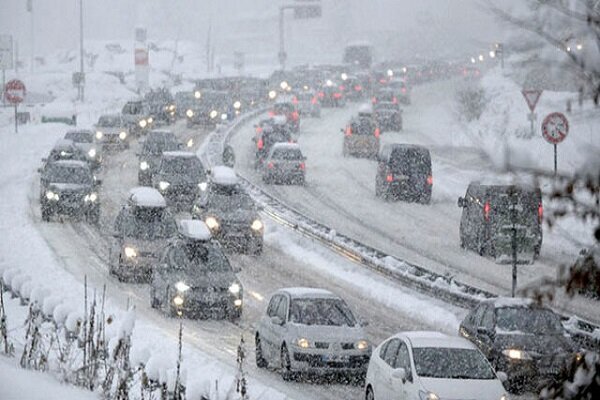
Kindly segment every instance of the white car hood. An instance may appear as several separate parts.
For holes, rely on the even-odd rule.
[[[353,327],[343,326],[322,326],[312,325],[290,324],[291,329],[291,333],[296,334],[299,338],[302,337],[307,339],[310,341],[345,342],[353,342],[367,338],[362,328],[358,326]]]
[[[464,379],[452,379],[422,378],[421,376],[420,380],[424,388],[428,391],[435,393],[439,398],[444,400],[465,399],[492,400],[499,400],[505,391],[501,383],[498,379],[482,380]]]

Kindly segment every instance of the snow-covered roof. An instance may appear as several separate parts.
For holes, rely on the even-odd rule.
[[[369,104],[362,104],[359,108],[358,113],[361,114],[371,114],[373,111],[372,106]]]
[[[289,288],[282,288],[277,292],[284,292],[288,294],[293,298],[337,298],[339,297],[327,290],[318,288],[298,287],[291,287]]]
[[[55,161],[51,162],[52,165],[56,165],[68,167],[89,168],[89,164],[87,162],[78,160],[59,160]]]
[[[284,125],[287,123],[287,119],[286,116],[282,115],[277,115],[270,118],[272,119],[272,123],[278,125]]]
[[[54,148],[63,148],[74,147],[74,143],[72,140],[68,139],[61,138],[56,141],[54,145]]]
[[[168,151],[162,153],[163,157],[176,157],[189,158],[196,157],[196,154],[192,152],[184,151]]]
[[[203,221],[197,220],[184,219],[179,222],[179,230],[182,235],[190,239],[203,241],[207,241],[211,239],[212,235],[209,229]]]
[[[166,202],[164,198],[159,191],[153,188],[147,187],[134,187],[129,192],[129,198],[131,202],[137,206],[146,207],[166,207]]]
[[[529,298],[522,298],[500,297],[491,300],[495,308],[510,307],[528,307],[534,304],[533,300]]]
[[[237,176],[235,172],[232,168],[224,166],[215,166],[211,172],[211,182],[221,185],[234,185],[238,184],[238,180]]]
[[[447,335],[440,332],[432,331],[411,331],[409,332],[404,332],[398,336],[404,336],[409,339],[413,348],[426,347],[453,348],[459,348],[470,349],[475,348],[473,344],[467,340],[461,337]]]
[[[292,143],[278,142],[280,143],[275,143],[272,147],[273,150],[277,149],[292,150],[298,150],[300,151],[301,149],[298,143]]]

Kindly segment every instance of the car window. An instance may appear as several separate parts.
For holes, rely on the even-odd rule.
[[[481,326],[481,322],[483,317],[483,313],[485,312],[485,306],[483,305],[479,305],[481,306],[478,306],[473,315],[472,323],[474,327],[478,327]]]
[[[513,307],[502,307],[496,309],[497,329],[502,331],[527,333],[532,334],[561,335],[565,332],[559,317],[549,309],[541,308]]]
[[[271,300],[267,309],[267,314],[269,317],[273,317],[277,315],[277,309],[282,298],[282,296],[276,295]]]
[[[467,379],[490,380],[497,379],[495,374],[490,365],[481,352],[475,349],[423,347],[424,348],[413,348],[414,361],[417,375],[421,377],[429,378],[452,379]]]
[[[306,325],[335,326],[354,326],[356,321],[351,311],[347,305],[343,300],[334,298],[308,298],[306,299],[293,299],[291,307],[290,320],[296,323]]]
[[[391,367],[394,368],[396,361],[397,354],[401,343],[399,339],[392,339],[389,343],[383,356],[383,361]]]
[[[301,151],[296,149],[278,149],[273,152],[272,158],[274,159],[290,161],[298,160],[302,160],[303,158]]]
[[[489,329],[493,329],[494,323],[494,310],[492,307],[486,306],[488,307],[484,307],[484,311],[481,326]]]
[[[400,346],[398,350],[394,366],[394,368],[404,368],[408,377],[410,374],[411,368],[410,357],[407,345],[403,342],[400,342]]]
[[[284,321],[288,320],[287,319],[287,308],[288,302],[287,298],[283,297],[282,298],[278,306],[276,315]]]

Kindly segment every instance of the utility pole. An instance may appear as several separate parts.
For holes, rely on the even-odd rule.
[[[30,43],[31,47],[30,52],[30,71],[33,75],[34,69],[34,63],[35,59],[34,52],[35,54],[34,25],[33,1],[34,0],[27,0],[26,7],[27,10],[30,14]]]
[[[516,215],[517,207],[517,194],[515,186],[511,186],[509,192],[511,208],[510,212],[511,224],[511,238],[512,260],[512,286],[511,295],[514,299],[516,293],[517,279],[517,246],[518,248],[517,239],[517,230],[516,226],[517,214]]]
[[[84,102],[84,87],[85,83],[84,72],[84,52],[83,39],[84,41],[83,34],[83,0],[79,0],[80,22],[80,76],[81,80],[79,84],[79,98],[81,102]]]
[[[279,47],[278,58],[281,66],[281,70],[285,70],[285,64],[287,57],[285,50],[284,39],[284,10],[288,7],[282,6],[279,10]]]

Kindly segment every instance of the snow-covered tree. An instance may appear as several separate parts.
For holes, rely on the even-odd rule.
[[[2,282],[0,280],[0,345],[2,345],[3,349],[5,355],[12,356],[14,352],[14,348],[11,342],[9,341],[8,336],[7,318],[4,305],[4,300],[3,298],[4,294],[4,290]]]

